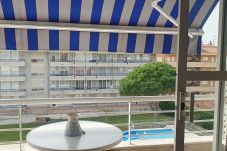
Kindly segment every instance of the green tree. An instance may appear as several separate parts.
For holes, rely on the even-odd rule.
[[[126,77],[121,80],[120,81],[120,88],[119,86],[120,95],[125,96],[154,96],[168,94],[172,94],[175,90],[175,79],[176,73],[174,68],[170,65],[165,63],[159,62],[151,62],[136,68],[131,72]]]
[[[176,91],[175,90],[175,86],[176,74],[175,68],[168,64],[160,62],[151,62],[136,68],[131,72],[126,77],[121,80],[120,81],[119,91],[121,96],[154,96],[167,94],[171,94]],[[149,102],[149,107],[150,105],[151,110],[157,110],[159,106],[159,102]],[[157,113],[156,116],[157,118]]]

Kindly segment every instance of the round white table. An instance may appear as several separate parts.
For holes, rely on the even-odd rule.
[[[122,138],[122,131],[118,128],[112,125],[104,123],[99,122],[87,121],[80,121],[81,128],[85,131],[85,134],[81,136],[73,137],[64,136],[64,132],[65,128],[67,122],[61,122],[44,125],[34,129],[28,133],[27,137],[27,141],[29,145],[36,149],[43,151],[97,151],[109,149],[114,146],[121,142]]]

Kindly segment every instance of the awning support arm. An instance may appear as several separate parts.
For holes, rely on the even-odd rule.
[[[177,21],[171,16],[165,12],[164,11],[157,3],[161,1],[162,0],[153,0],[151,3],[152,7],[155,9],[167,19],[177,27],[179,26]],[[193,35],[189,33],[190,34],[188,34],[191,39],[193,38]]]

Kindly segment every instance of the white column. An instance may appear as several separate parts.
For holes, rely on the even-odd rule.
[[[225,103],[224,105],[225,87],[225,81],[220,81],[215,83],[216,89],[215,95],[214,124],[214,134],[213,147],[213,151],[217,151],[222,150],[222,141],[223,137],[227,137],[223,135],[223,121],[224,112],[226,113],[227,111],[224,111]],[[227,33],[227,4],[226,0],[220,0],[220,4],[219,21],[219,28],[218,45],[217,66],[217,70],[220,71],[226,71],[226,59]],[[224,123],[226,126],[227,122],[227,121],[225,121]],[[224,132],[226,132],[226,129],[224,129]],[[227,134],[225,133],[224,133],[225,135]],[[226,115],[225,118],[226,120]]]

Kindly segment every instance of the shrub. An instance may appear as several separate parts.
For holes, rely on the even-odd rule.
[[[159,104],[159,108],[162,110],[174,110],[175,108],[175,103],[171,101],[167,101],[165,102],[160,102]]]
[[[194,115],[194,120],[202,120],[213,119],[214,117],[214,112],[210,112],[198,111],[200,112],[195,112]],[[197,123],[197,125],[201,126],[203,128],[208,130],[212,130],[213,128],[213,122],[200,122],[202,123]]]

